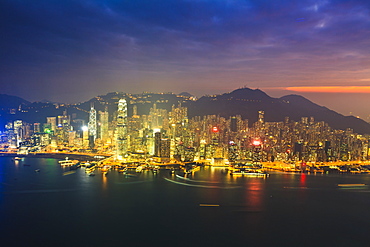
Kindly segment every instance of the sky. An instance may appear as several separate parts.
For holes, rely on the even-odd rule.
[[[109,0],[105,1],[53,0],[0,0],[0,93],[19,96],[30,101],[48,100],[69,103],[83,102],[95,96],[117,91],[131,93],[140,93],[145,91],[181,93],[185,91],[198,96],[225,93],[241,87],[258,88],[275,97],[291,94],[300,94],[318,104],[326,106],[343,114],[359,116],[370,121],[370,9],[370,0],[334,1],[308,0],[253,0],[249,1],[217,0]]]

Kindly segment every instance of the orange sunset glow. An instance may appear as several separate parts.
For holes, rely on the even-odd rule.
[[[306,87],[286,87],[285,89],[290,91],[301,92],[329,93],[370,93],[370,86],[310,86]]]

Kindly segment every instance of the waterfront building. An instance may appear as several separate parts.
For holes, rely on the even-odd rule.
[[[103,111],[99,111],[97,117],[95,107],[91,107],[87,119],[73,119],[72,123],[69,116],[65,110],[62,116],[52,117],[46,117],[46,124],[36,123],[30,124],[20,120],[7,124],[5,131],[2,135],[1,141],[10,147],[29,146],[48,146],[47,150],[60,149],[83,149],[88,152],[93,148],[98,152],[115,152],[117,156],[126,160],[145,159],[153,156],[164,162],[172,160],[208,162],[218,164],[227,161],[231,163],[243,160],[257,161],[320,162],[365,160],[369,159],[369,135],[360,136],[351,130],[335,130],[330,128],[327,123],[317,121],[309,116],[300,118],[297,122],[287,117],[282,122],[265,122],[265,111],[257,111],[258,117],[256,122],[250,124],[248,120],[237,115],[226,118],[216,115],[188,117],[187,108],[179,104],[163,110],[163,95],[147,93],[140,95],[117,94],[118,108],[113,114],[113,104]],[[254,139],[259,139],[262,143],[257,147],[252,144]],[[107,111],[110,110],[112,115],[111,121]],[[87,121],[88,128],[83,127]]]

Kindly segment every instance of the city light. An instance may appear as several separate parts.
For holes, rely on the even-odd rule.
[[[2,135],[4,150],[21,153],[34,152],[38,150],[49,153],[55,152],[62,153],[96,153],[114,155],[121,163],[130,162],[136,164],[143,162],[150,164],[154,162],[164,164],[172,162],[199,162],[219,166],[252,160],[256,162],[282,162],[286,164],[285,168],[295,171],[300,169],[291,164],[301,161],[312,162],[307,164],[308,170],[316,163],[332,165],[327,162],[353,162],[368,161],[370,156],[369,141],[368,136],[357,134],[351,130],[342,131],[329,128],[325,122],[317,121],[311,116],[302,117],[299,121],[269,122],[264,121],[264,112],[259,110],[255,113],[259,118],[255,124],[248,123],[248,119],[244,119],[240,116],[221,117],[214,115],[208,115],[203,118],[197,117],[188,118],[187,108],[182,106],[174,107],[169,110],[153,105],[146,114],[127,115],[126,100],[121,96],[115,112],[99,111],[95,114],[90,108],[90,126],[85,125],[87,119],[79,118],[73,119],[67,112],[47,118],[44,122],[27,123],[22,120],[11,121],[4,126],[6,130]],[[141,101],[145,96],[135,95],[135,99],[127,99],[134,104]],[[57,123],[62,123],[61,128],[57,128]],[[352,173],[361,171],[352,168]],[[341,170],[349,172],[349,167]],[[336,140],[346,140],[345,143]]]
[[[260,140],[253,140],[252,144],[255,146],[260,146],[262,144]]]

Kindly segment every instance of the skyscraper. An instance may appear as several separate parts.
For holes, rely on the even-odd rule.
[[[126,155],[127,149],[127,103],[125,99],[120,99],[118,104],[117,119],[117,155],[118,157],[122,157]]]
[[[96,114],[96,110],[95,110],[93,105],[91,105],[91,107],[89,115],[88,129],[89,131],[89,144],[90,148],[92,148],[96,139],[97,135],[97,127]]]
[[[108,118],[109,118],[107,109],[104,111],[99,111],[100,123],[100,137],[103,143],[105,143],[107,141],[108,137]]]

